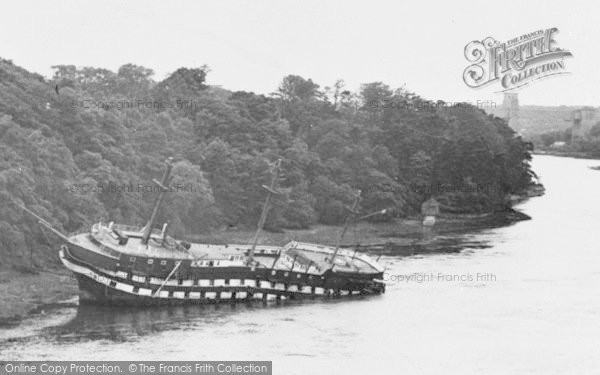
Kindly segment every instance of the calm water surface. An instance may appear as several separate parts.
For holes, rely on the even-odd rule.
[[[383,256],[381,261],[388,264],[387,277],[399,280],[390,284],[385,295],[360,299],[324,302],[320,301],[269,306],[251,305],[193,307],[140,310],[66,306],[29,319],[18,327],[0,331],[0,359],[130,360],[135,359],[157,360],[273,360],[275,374],[353,374],[357,373],[398,374],[600,374],[600,172],[589,169],[600,162],[536,155],[533,165],[547,189],[546,195],[523,204],[518,208],[534,218],[530,221],[456,237],[465,247],[460,253],[423,255],[408,257]],[[462,277],[464,281],[445,280]],[[488,275],[477,280],[477,274]],[[414,274],[407,282],[405,275]]]

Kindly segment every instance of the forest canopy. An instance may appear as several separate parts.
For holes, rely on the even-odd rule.
[[[5,255],[3,265],[23,264],[31,251],[40,259],[51,258],[47,235],[16,204],[25,205],[66,233],[86,230],[90,224],[100,220],[139,225],[145,223],[156,195],[150,180],[161,177],[165,158],[174,157],[173,191],[168,193],[159,222],[169,222],[175,236],[209,233],[227,226],[256,225],[266,192],[260,186],[269,182],[275,160],[282,159],[279,194],[267,219],[267,229],[306,228],[316,223],[339,224],[344,220],[358,189],[363,192],[359,210],[366,213],[387,209],[386,214],[372,217],[377,221],[418,214],[423,201],[435,196],[449,211],[477,213],[505,208],[507,195],[520,193],[531,184],[530,147],[504,121],[470,105],[448,106],[441,102],[428,101],[404,89],[394,89],[381,82],[363,84],[358,92],[349,91],[340,79],[327,88],[299,75],[286,76],[271,95],[231,91],[206,84],[207,67],[181,68],[157,82],[151,69],[129,63],[114,72],[107,69],[66,65],[55,66],[51,80],[27,71],[4,59],[0,63],[0,251]]]

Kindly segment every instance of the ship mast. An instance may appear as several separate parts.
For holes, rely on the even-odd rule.
[[[168,185],[170,181],[170,176],[173,165],[172,164],[173,158],[169,157],[166,161],[166,169],[160,182],[155,179],[151,180],[160,188],[160,192],[156,200],[150,217],[144,229],[141,243],[147,245],[158,214],[159,209],[165,197],[165,193],[169,190]]]
[[[358,205],[360,198],[361,192],[359,189],[356,196],[350,211],[350,214],[346,218],[342,231],[336,243],[335,249],[330,261],[332,265],[332,269],[335,265],[334,262],[340,247],[343,238],[347,231],[349,225],[352,221],[356,213],[356,209]]]
[[[264,203],[260,218],[257,227],[249,254],[248,259],[248,264],[252,263],[254,257],[255,251],[260,233],[264,226],[268,213],[272,195],[275,194],[280,194],[275,189],[276,184],[279,177],[279,170],[281,162],[281,159],[278,159],[274,166],[274,171],[271,182],[270,186],[262,185],[263,188],[267,190],[268,193]]]

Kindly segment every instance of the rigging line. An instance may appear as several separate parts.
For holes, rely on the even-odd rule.
[[[157,296],[162,289],[167,283],[175,273],[182,263],[182,261],[179,261],[172,270],[164,281],[152,296],[153,298]]]
[[[357,244],[355,245],[358,245],[357,234],[357,228],[358,224],[356,220],[355,220],[353,224],[353,242]]]

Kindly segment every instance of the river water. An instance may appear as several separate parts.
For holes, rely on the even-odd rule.
[[[545,196],[532,199],[516,207],[534,219],[505,227],[458,235],[456,239],[465,245],[461,252],[405,257],[386,255],[380,261],[388,264],[386,278],[391,281],[385,295],[349,300],[315,301],[277,305],[196,306],[144,310],[114,309],[66,305],[28,319],[18,327],[0,330],[0,359],[95,360],[273,360],[274,374],[541,374],[599,374],[600,367],[600,172],[589,169],[600,161],[536,156],[532,165],[547,190]]]

